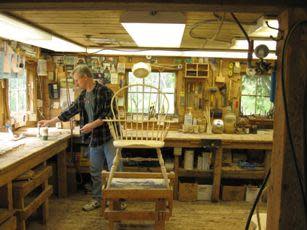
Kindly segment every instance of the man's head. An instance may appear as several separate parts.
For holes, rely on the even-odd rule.
[[[72,73],[73,79],[74,77],[75,84],[76,86],[81,88],[82,89],[87,89],[88,83],[93,81],[93,75],[90,69],[87,65],[83,64],[79,64],[81,65],[76,66]]]

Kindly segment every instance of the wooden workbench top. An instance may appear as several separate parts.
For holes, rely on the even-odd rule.
[[[26,129],[25,133],[27,134],[27,137],[21,139],[16,141],[10,139],[8,133],[0,133],[0,174],[12,168],[12,167],[16,167],[23,162],[35,157],[39,157],[39,154],[43,151],[47,150],[51,150],[55,148],[60,148],[60,143],[66,140],[71,136],[69,130],[56,131],[51,128],[49,131],[49,135],[48,140],[42,140],[36,137],[36,133],[33,133],[34,128],[32,129]]]
[[[166,140],[181,140],[185,141],[188,140],[195,141],[193,140],[212,139],[216,139],[224,141],[241,141],[262,142],[272,142],[273,140],[273,130],[259,130],[257,134],[210,134],[204,133],[200,134],[184,133],[177,131],[169,131],[166,137]]]

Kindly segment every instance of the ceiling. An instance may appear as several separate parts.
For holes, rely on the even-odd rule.
[[[120,16],[125,11],[119,10],[80,10],[76,11],[58,10],[45,10],[41,11],[37,10],[21,10],[19,11],[12,11],[6,12],[9,14],[47,31],[53,34],[69,40],[86,47],[99,47],[132,48],[136,48],[137,46],[122,26],[120,22]],[[215,15],[211,12],[185,12],[186,25],[180,49],[226,49],[230,48],[232,39],[236,37],[245,38],[238,25],[234,21],[229,13],[218,12]],[[236,13],[237,17],[247,32],[251,32],[256,25],[257,21],[263,14],[257,13]],[[217,33],[219,27],[222,29]],[[212,40],[213,36],[216,39]],[[191,35],[191,28],[193,30]],[[219,21],[217,17],[220,17]],[[222,21],[222,26],[220,27]]]

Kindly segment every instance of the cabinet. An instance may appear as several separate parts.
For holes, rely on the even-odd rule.
[[[186,63],[185,66],[185,78],[208,78],[209,76],[209,64],[207,63]]]

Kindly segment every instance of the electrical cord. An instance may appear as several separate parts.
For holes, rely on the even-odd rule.
[[[213,15],[217,18],[215,19],[209,19],[203,20],[192,25],[189,32],[190,37],[197,39],[205,40],[205,44],[203,44],[203,48],[205,47],[209,40],[210,41],[214,41],[224,43],[228,43],[226,44],[231,45],[231,41],[224,40],[220,39],[216,39],[216,38],[219,34],[224,23],[225,14],[224,12],[223,16],[218,16],[215,14]],[[210,38],[202,36],[195,35],[193,32],[196,28],[206,23],[212,23],[210,22],[215,22],[219,23],[219,25],[215,34]]]
[[[269,171],[268,171],[264,180],[262,184],[255,200],[253,204],[252,209],[251,209],[245,226],[245,230],[249,230],[250,223],[254,212],[259,201],[263,191],[265,187],[270,176],[271,170],[270,168]]]
[[[233,12],[230,13],[232,17],[239,27],[243,33],[248,43],[248,67],[250,68],[253,66],[251,65],[253,50],[253,40],[250,39],[247,33],[240,22],[237,18]]]

